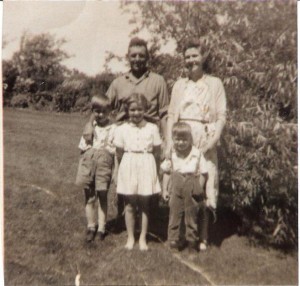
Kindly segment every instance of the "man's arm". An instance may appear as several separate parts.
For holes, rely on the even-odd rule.
[[[164,79],[161,76],[161,80],[159,84],[160,85],[159,90],[158,103],[160,123],[162,134],[164,138],[164,140],[166,139],[167,119],[167,114],[169,103],[169,96],[168,92],[167,85]]]
[[[162,188],[163,190],[162,195],[164,200],[167,201],[170,199],[170,193],[168,187],[169,185],[170,175],[166,173],[164,173],[163,176],[163,184]]]
[[[118,148],[117,146],[116,151],[116,155],[118,163],[120,164],[121,161],[124,154],[124,149],[122,148]]]

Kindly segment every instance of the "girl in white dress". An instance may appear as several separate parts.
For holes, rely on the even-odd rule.
[[[119,163],[117,186],[117,193],[123,195],[125,199],[125,220],[128,237],[125,247],[130,250],[134,247],[134,232],[136,213],[137,209],[141,212],[142,222],[139,244],[140,250],[148,250],[146,239],[147,230],[148,228],[149,208],[151,196],[160,192],[161,190],[158,178],[157,172],[159,164],[161,139],[157,125],[147,122],[144,118],[144,114],[149,105],[147,99],[141,93],[133,93],[126,101],[125,107],[129,117],[129,121],[116,128],[114,142]]]

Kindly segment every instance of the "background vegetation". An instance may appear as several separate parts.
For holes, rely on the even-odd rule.
[[[225,204],[235,210],[243,220],[242,232],[269,244],[281,246],[297,245],[297,200],[297,175],[298,171],[297,162],[297,44],[296,1],[265,1],[261,2],[202,3],[198,2],[140,2],[123,4],[123,9],[130,13],[134,7],[139,13],[132,13],[133,35],[146,27],[153,36],[150,42],[151,57],[150,64],[151,69],[163,75],[170,89],[177,78],[184,74],[182,56],[182,48],[186,39],[191,36],[200,38],[204,50],[210,52],[206,66],[206,71],[221,78],[225,86],[228,102],[228,122],[222,139],[220,151],[221,189],[221,204]],[[3,61],[4,101],[5,106],[25,107],[66,112],[84,110],[92,94],[106,91],[110,83],[116,75],[104,72],[94,77],[89,77],[77,71],[71,71],[62,65],[61,61],[69,56],[62,49],[64,41],[55,39],[53,35],[45,34],[35,36],[24,34],[19,50],[10,61]],[[177,46],[175,54],[162,54],[159,49],[161,43],[175,42]]]

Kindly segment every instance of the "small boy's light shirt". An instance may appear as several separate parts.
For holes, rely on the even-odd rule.
[[[162,162],[161,167],[162,171],[166,173],[169,173],[173,171],[178,172],[184,174],[188,173],[192,173],[199,174],[199,173],[204,174],[208,172],[207,162],[203,155],[201,153],[197,148],[193,146],[190,153],[187,157],[183,158],[179,158],[174,150],[172,153],[171,158],[172,159],[166,159]]]
[[[112,124],[102,127],[98,125],[94,121],[93,126],[94,124],[93,139],[93,144],[91,145],[87,144],[84,138],[82,137],[81,136],[80,142],[78,148],[83,151],[85,151],[91,148],[97,149],[97,150],[101,149],[105,149],[114,155],[115,151],[115,146],[113,145],[114,135],[116,127],[116,125]]]

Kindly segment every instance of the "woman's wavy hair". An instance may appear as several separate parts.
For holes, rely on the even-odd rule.
[[[183,47],[182,51],[184,56],[186,51],[187,50],[191,48],[195,48],[199,50],[204,59],[202,66],[204,72],[207,73],[211,73],[212,71],[211,64],[210,64],[212,59],[211,56],[211,52],[209,48],[204,44],[202,44],[198,38],[189,38],[184,42]]]

